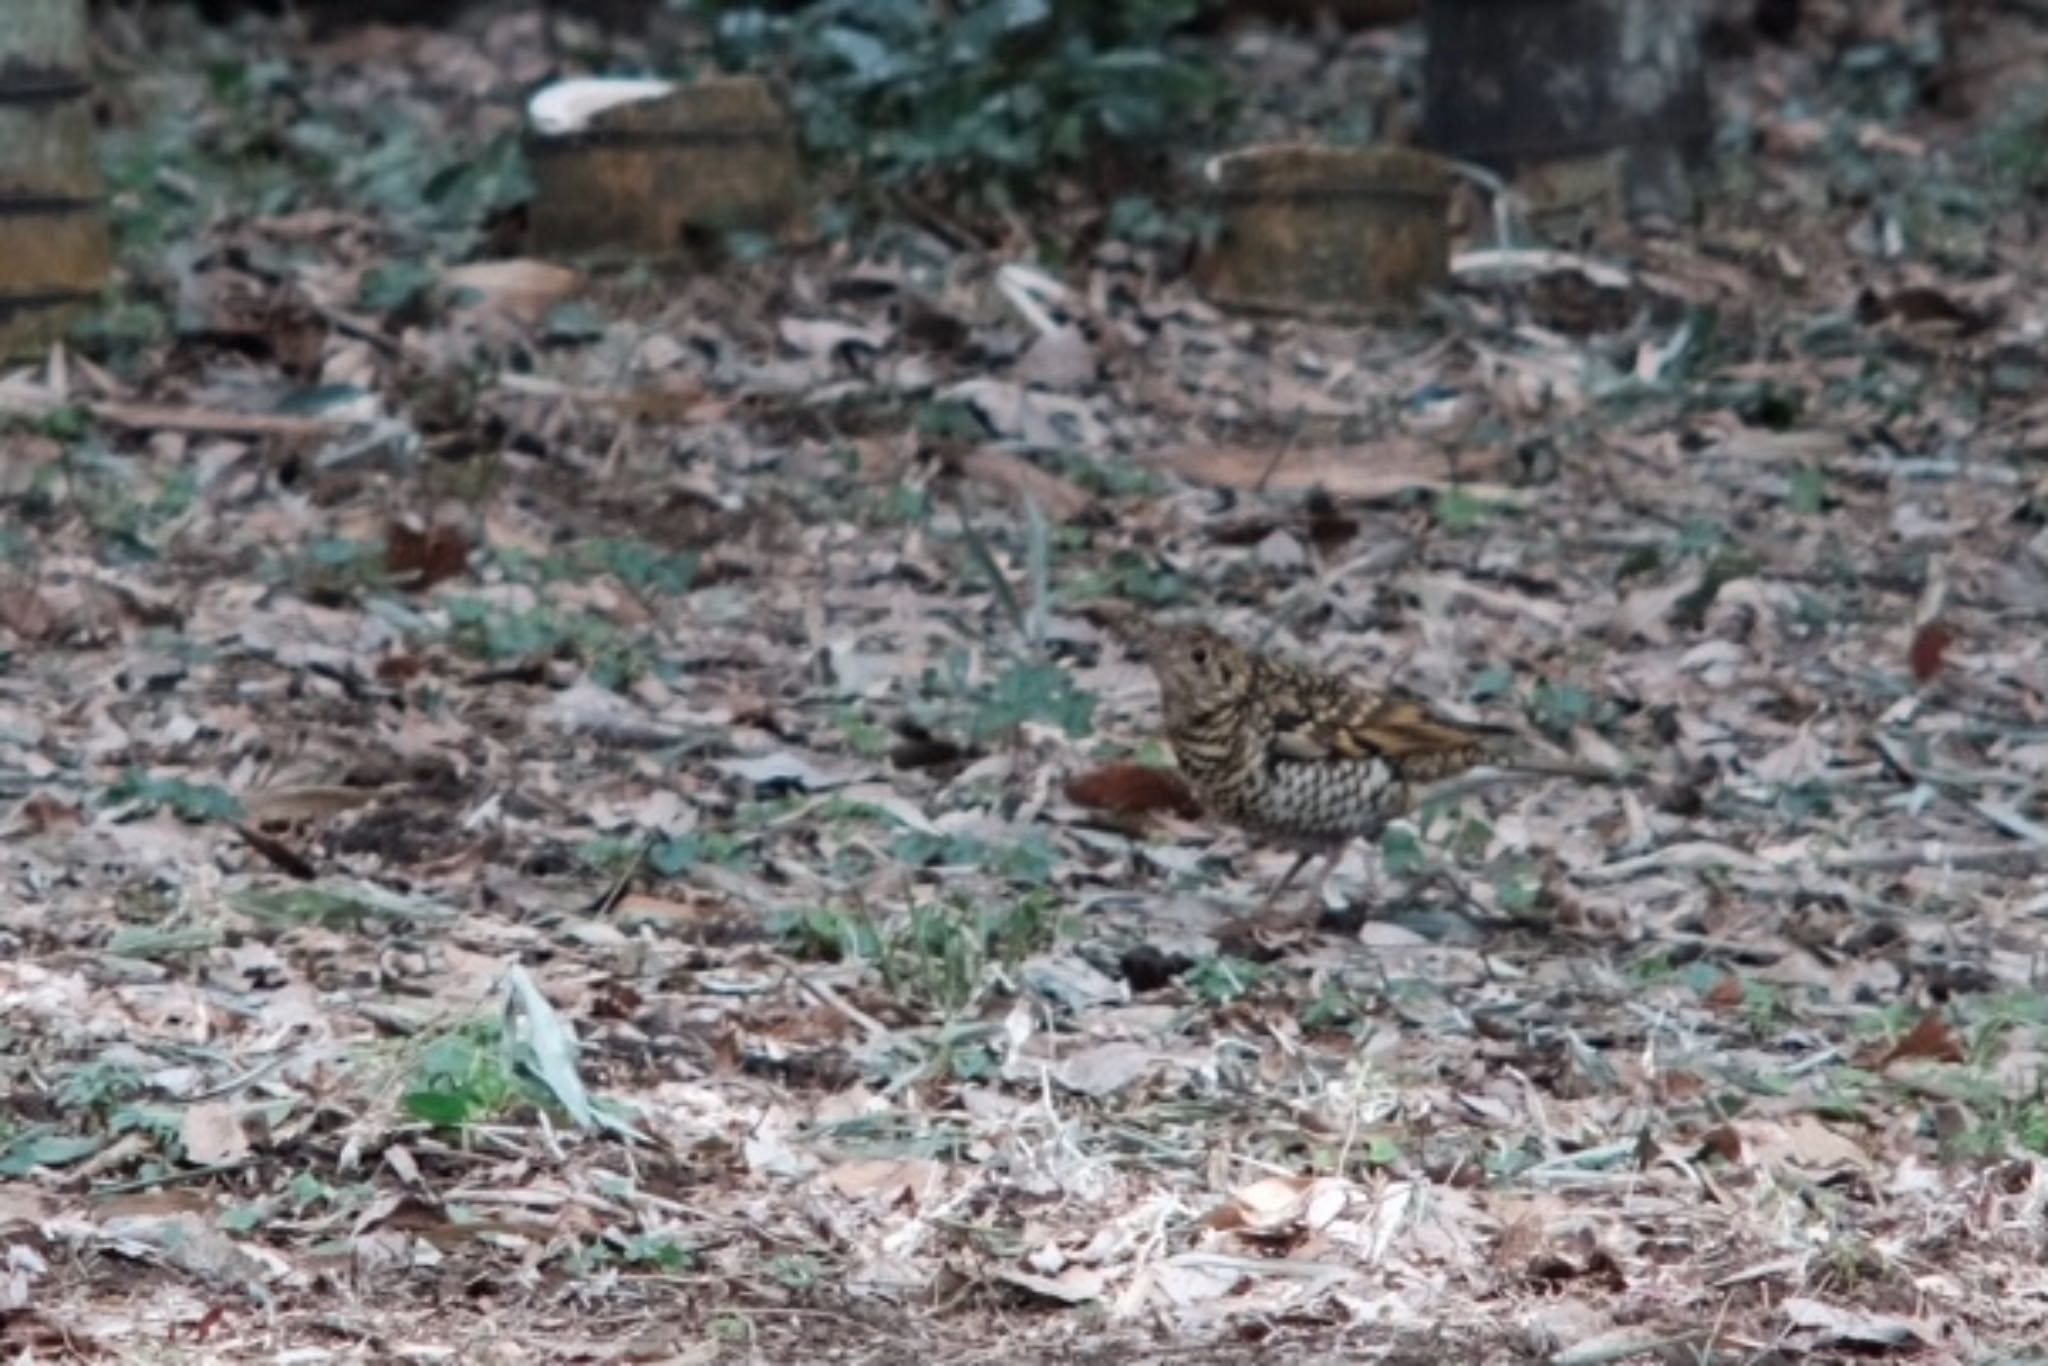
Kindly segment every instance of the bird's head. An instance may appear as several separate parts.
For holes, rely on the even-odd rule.
[[[1254,685],[1251,658],[1242,646],[1223,634],[1207,627],[1158,628],[1141,633],[1135,642],[1140,656],[1153,672],[1161,689],[1163,710],[1170,725],[1178,720],[1193,717],[1221,705],[1239,703]]]

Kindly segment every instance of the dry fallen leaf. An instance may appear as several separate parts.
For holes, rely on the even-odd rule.
[[[1741,1007],[1745,998],[1745,991],[1741,980],[1732,973],[1722,973],[1703,997],[1704,1003],[1716,1009],[1727,1010]]]
[[[939,1164],[923,1159],[870,1159],[843,1163],[826,1172],[823,1177],[838,1192],[851,1199],[879,1199],[883,1204],[910,1203],[913,1207],[943,1188],[945,1169]]]
[[[1844,1345],[1866,1349],[1935,1346],[1941,1338],[1934,1326],[1921,1320],[1829,1304],[1807,1297],[1786,1298],[1781,1307],[1787,1321],[1811,1346]]]
[[[1078,388],[1096,380],[1099,364],[1094,348],[1079,327],[1068,325],[1038,336],[1013,368],[1015,375],[1026,382],[1056,389]]]
[[[1204,1222],[1219,1230],[1239,1230],[1249,1234],[1264,1235],[1301,1229],[1315,1230],[1325,1227],[1343,1211],[1350,1200],[1348,1184],[1337,1179],[1275,1176],[1260,1179],[1232,1192],[1228,1202],[1211,1213]]]
[[[40,641],[50,634],[57,622],[57,616],[43,596],[32,588],[18,587],[0,590],[0,629],[10,632],[24,642]]]
[[[1013,1268],[1000,1268],[994,1273],[998,1279],[1037,1296],[1067,1304],[1079,1304],[1101,1298],[1108,1279],[1102,1271],[1078,1266],[1069,1266],[1055,1276],[1048,1276]]]
[[[417,530],[402,523],[394,523],[387,532],[384,568],[399,586],[414,591],[423,591],[439,583],[459,577],[467,571],[470,549],[468,536],[457,526],[439,525]]]
[[[1152,1049],[1131,1042],[1111,1042],[1080,1051],[1062,1060],[1053,1071],[1054,1080],[1064,1088],[1082,1095],[1100,1097],[1125,1089],[1151,1073],[1161,1060]]]
[[[187,1159],[199,1166],[221,1166],[240,1161],[248,1155],[251,1147],[235,1107],[220,1102],[203,1102],[190,1106],[186,1111],[179,1130]]]
[[[550,307],[577,292],[583,286],[583,277],[577,270],[540,260],[524,258],[475,262],[449,268],[442,274],[443,283],[458,294],[474,294],[474,306],[487,311],[496,311],[530,325],[539,322]]]
[[[1183,777],[1173,770],[1131,762],[1113,762],[1070,778],[1063,789],[1067,798],[1079,806],[1127,815],[1141,815],[1165,811],[1189,820],[1200,816],[1200,805]]]
[[[1939,620],[1922,625],[1915,633],[1910,650],[1911,671],[1916,681],[1926,684],[1940,672],[1949,646],[1953,643],[1953,634],[1950,628]]]
[[[1920,1058],[1951,1063],[1963,1063],[1966,1059],[1965,1049],[1938,1013],[1930,1011],[1919,1019],[1911,1030],[1885,1050],[1875,1065],[1880,1070],[1898,1060]]]
[[[1787,1165],[1815,1171],[1831,1171],[1846,1167],[1864,1169],[1870,1165],[1870,1156],[1861,1146],[1812,1115],[1800,1115],[1783,1122],[1768,1120],[1739,1120],[1729,1127],[1737,1138],[1741,1160],[1754,1165],[1772,1166]]]

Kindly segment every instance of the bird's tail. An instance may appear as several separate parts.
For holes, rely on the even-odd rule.
[[[1589,763],[1556,753],[1534,740],[1522,728],[1489,721],[1459,719],[1454,724],[1472,735],[1479,743],[1484,756],[1476,766],[1506,774],[1558,777],[1593,783],[1635,784],[1643,780],[1634,772]],[[1418,695],[1396,687],[1392,694],[1419,700]]]
[[[1643,775],[1631,771],[1527,752],[1496,755],[1488,761],[1494,766],[1510,772],[1572,779],[1583,782],[1637,785],[1644,781]]]

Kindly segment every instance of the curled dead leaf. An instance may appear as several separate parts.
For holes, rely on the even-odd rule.
[[[1105,1289],[1107,1277],[1100,1271],[1078,1266],[1069,1266],[1056,1276],[1047,1276],[1012,1268],[999,1269],[994,1275],[1006,1283],[1040,1297],[1071,1305],[1099,1299]]]
[[[1240,1230],[1257,1235],[1322,1228],[1342,1213],[1350,1199],[1347,1183],[1331,1178],[1272,1176],[1255,1181],[1233,1192],[1228,1203],[1213,1211],[1206,1221],[1212,1228]]]
[[[1721,1125],[1701,1136],[1698,1152],[1700,1156],[1717,1156],[1729,1162],[1761,1167],[1788,1166],[1811,1171],[1832,1171],[1844,1168],[1867,1169],[1872,1159],[1858,1144],[1811,1115],[1800,1115],[1784,1122],[1765,1120],[1743,1120]]]
[[[580,290],[584,277],[572,269],[536,259],[522,258],[470,263],[445,270],[443,282],[460,295],[473,295],[477,307],[531,323],[538,322],[550,306]]]
[[[1911,671],[1916,681],[1926,683],[1936,676],[1942,668],[1948,647],[1954,642],[1953,630],[1939,620],[1926,623],[1916,631],[1909,652]]]
[[[1963,1063],[1967,1058],[1961,1044],[1938,1013],[1930,1011],[1922,1017],[1907,1034],[1895,1042],[1882,1054],[1876,1065],[1881,1069],[1899,1060],[1921,1058],[1950,1063]]]
[[[1722,1124],[1702,1135],[1696,1155],[1700,1158],[1712,1156],[1732,1164],[1740,1162],[1743,1151],[1741,1137],[1731,1124]]]
[[[58,830],[78,828],[83,822],[83,815],[78,806],[39,792],[26,797],[16,809],[16,828],[30,835],[39,835]]]
[[[861,1159],[842,1163],[825,1173],[825,1180],[842,1195],[850,1199],[873,1199],[884,1205],[905,1203],[915,1207],[944,1186],[944,1167],[925,1159]]]

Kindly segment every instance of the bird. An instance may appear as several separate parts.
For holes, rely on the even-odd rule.
[[[1165,735],[1191,788],[1208,813],[1259,841],[1291,850],[1297,858],[1260,904],[1254,918],[1264,918],[1311,860],[1327,860],[1309,895],[1315,906],[1351,839],[1376,839],[1387,823],[1413,810],[1418,789],[1487,767],[1599,780],[1619,776],[1591,766],[1514,753],[1516,733],[1505,727],[1451,720],[1411,693],[1362,686],[1341,675],[1250,647],[1207,625],[1161,626],[1125,612],[1098,616],[1151,671],[1160,689]]]

